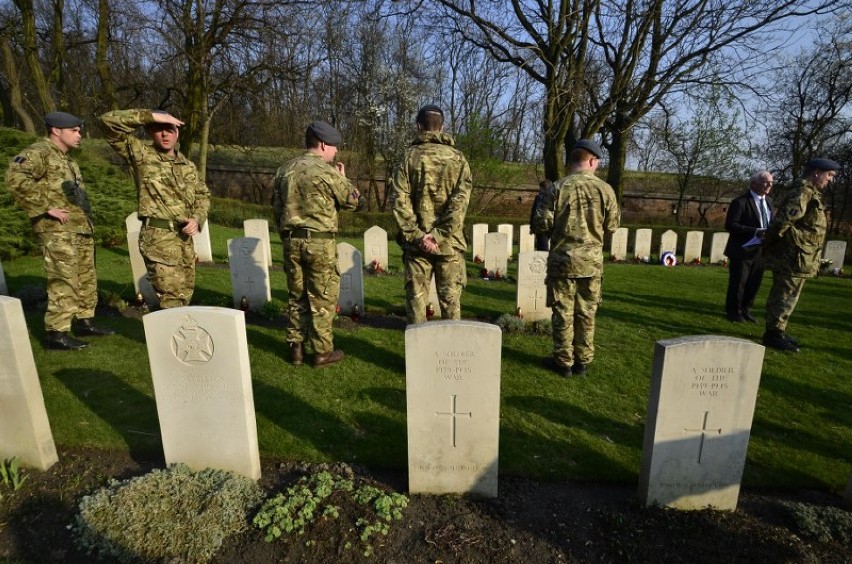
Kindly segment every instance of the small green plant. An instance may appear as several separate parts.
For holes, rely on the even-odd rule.
[[[174,465],[164,470],[155,470],[145,475],[122,481],[113,480],[105,487],[81,500],[73,528],[76,546],[91,554],[96,553],[106,560],[129,561],[176,561],[205,562],[211,559],[229,536],[247,529],[249,511],[259,504],[263,496],[262,489],[252,480],[226,471],[207,469],[196,473],[184,465]]]
[[[21,461],[19,457],[13,457],[13,458],[0,462],[0,481],[6,486],[11,488],[15,491],[19,490],[27,478],[20,467]]]
[[[376,533],[388,535],[390,521],[402,519],[402,510],[407,506],[408,498],[402,494],[386,492],[372,485],[362,485],[356,488],[352,480],[324,471],[300,478],[298,482],[264,503],[253,520],[254,525],[265,532],[265,541],[270,542],[287,533],[301,534],[316,520],[322,518],[338,519],[340,515],[340,507],[331,502],[354,502],[358,508],[354,528],[364,548],[364,555],[369,556],[374,552],[369,540]],[[344,548],[352,548],[352,540],[344,539]]]
[[[273,299],[266,302],[261,308],[259,313],[265,318],[271,321],[277,319],[283,315],[285,308],[284,304],[279,300]]]
[[[785,502],[781,503],[797,526],[802,536],[808,537],[823,542],[836,542],[847,545],[852,542],[852,513],[836,507],[828,506],[820,506],[799,502]]]
[[[542,335],[550,335],[552,330],[551,319],[546,319],[531,321],[526,321],[517,315],[503,314],[496,320],[495,324],[500,327],[503,332],[509,334]]]

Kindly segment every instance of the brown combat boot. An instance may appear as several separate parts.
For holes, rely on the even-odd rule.
[[[314,366],[317,367],[331,364],[336,363],[340,361],[344,358],[344,353],[340,350],[335,350],[324,354],[315,354],[314,359]]]
[[[80,336],[107,336],[114,335],[115,331],[111,328],[99,327],[95,326],[90,318],[84,319],[75,319],[72,324],[75,335]]]
[[[48,330],[46,336],[46,340],[45,340],[47,348],[59,350],[75,350],[84,348],[88,346],[88,343],[84,341],[76,339],[67,331],[52,331]]]
[[[294,365],[302,365],[304,356],[303,347],[303,343],[290,343],[290,353],[291,363]]]

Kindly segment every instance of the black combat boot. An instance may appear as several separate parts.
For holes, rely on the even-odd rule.
[[[107,336],[116,334],[113,329],[95,326],[90,318],[84,319],[75,319],[73,322],[73,327],[74,333],[78,336]]]
[[[47,331],[46,340],[46,345],[48,349],[69,350],[75,350],[84,348],[89,345],[87,342],[76,339],[68,332],[58,331]]]
[[[780,331],[767,331],[763,336],[763,345],[769,347],[788,352],[798,353],[800,349],[797,344],[785,338],[785,334]]]

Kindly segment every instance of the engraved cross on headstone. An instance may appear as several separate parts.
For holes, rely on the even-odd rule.
[[[538,312],[539,308],[539,300],[541,300],[545,297],[540,295],[540,291],[537,287],[533,292],[527,296],[532,299],[534,305],[533,310]]]
[[[244,283],[248,287],[249,293],[252,293],[253,287],[255,283],[251,276],[246,276]]]
[[[708,429],[707,426],[709,411],[705,411],[703,417],[702,428],[696,429],[685,428],[684,431],[693,432],[701,432],[698,455],[697,461],[699,465],[702,461],[703,449],[706,433],[710,432],[721,436],[722,428],[714,429]]]
[[[457,412],[456,407],[457,395],[451,395],[451,412],[436,412],[436,417],[440,415],[447,415],[452,417],[451,424],[451,434],[452,446],[456,448],[456,416],[467,416],[468,418],[472,418],[472,412]]]

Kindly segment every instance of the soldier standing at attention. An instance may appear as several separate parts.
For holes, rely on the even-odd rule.
[[[601,148],[591,140],[584,139],[577,142],[570,154],[570,174],[556,183],[555,203],[550,207],[553,211],[551,245],[547,263],[547,306],[552,307],[553,357],[546,360],[549,366],[562,376],[584,375],[594,357],[594,344],[595,314],[601,299],[601,286],[603,267],[603,242],[605,233],[613,234],[619,226],[620,214],[613,188],[594,174],[603,155]]]
[[[6,185],[19,205],[29,217],[42,248],[47,282],[48,303],[45,316],[46,344],[47,348],[68,350],[85,348],[88,343],[73,337],[70,333],[72,326],[76,336],[99,336],[115,334],[112,329],[98,327],[92,324],[97,298],[92,211],[83,185],[79,167],[67,154],[71,149],[80,147],[82,120],[68,113],[54,112],[44,116],[48,137],[30,146],[12,160],[6,174]]]
[[[332,164],[342,139],[340,133],[328,123],[317,120],[308,126],[305,136],[307,152],[279,167],[274,180],[272,203],[275,224],[283,243],[284,266],[288,284],[288,305],[289,323],[287,338],[291,352],[291,362],[297,366],[303,363],[305,341],[309,342],[314,350],[314,367],[340,362],[344,356],[343,351],[334,349],[332,324],[338,302],[340,278],[335,237],[338,230],[338,210],[356,210],[360,193],[345,176],[345,166],[339,162]]]
[[[763,254],[766,265],[773,273],[773,281],[766,305],[766,317],[763,345],[785,351],[799,352],[798,341],[786,333],[787,322],[798,301],[805,279],[814,277],[819,270],[821,253],[826,234],[827,222],[822,192],[835,177],[840,167],[837,162],[823,158],[814,158],[807,163],[803,177],[784,192],[777,203],[777,212],[770,222],[763,243]]]
[[[470,168],[463,154],[455,148],[453,138],[443,131],[444,115],[439,106],[427,105],[420,109],[416,117],[417,137],[407,150],[403,160],[392,180],[393,213],[399,228],[397,239],[403,249],[407,317],[410,324],[425,322],[430,282],[434,272],[442,319],[461,319],[460,297],[466,281],[464,222],[472,188],[472,178]]]
[[[139,242],[139,247],[145,262],[149,281],[159,296],[161,308],[188,306],[194,291],[196,257],[192,237],[202,229],[206,221],[210,203],[210,195],[207,186],[199,178],[196,166],[176,149],[181,121],[168,113],[157,110],[132,109],[108,112],[99,117],[106,129],[109,144],[129,164],[138,191],[138,216],[142,223]],[[151,146],[143,143],[135,136],[135,130],[142,125],[154,142]]]

